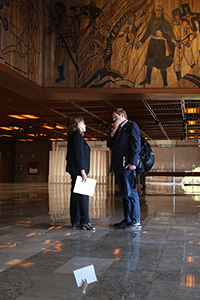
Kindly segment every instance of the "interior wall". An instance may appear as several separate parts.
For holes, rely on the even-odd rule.
[[[110,153],[108,150],[104,149],[97,149],[91,148],[90,163],[90,168],[89,177],[92,178],[97,179],[98,184],[99,183],[107,183],[110,179],[109,167],[110,163]],[[51,183],[70,183],[71,179],[69,173],[65,172],[66,166],[66,156],[67,150],[60,150],[58,151],[50,151],[49,160],[49,173],[48,182]]]
[[[15,146],[15,183],[22,182],[48,182],[49,162],[49,152],[51,149],[51,142],[17,142]]]
[[[192,142],[190,141],[184,141],[184,144],[180,145],[179,141],[154,141],[150,142],[155,154],[155,162],[152,171],[158,171],[158,176],[155,177],[158,181],[159,175],[160,171],[178,172],[183,171],[192,171],[200,166],[200,147],[198,147],[197,141]],[[89,177],[97,179],[98,184],[99,183],[113,182],[114,178],[110,175],[109,170],[111,158],[111,152],[106,146],[106,142],[97,142],[88,142],[89,146],[90,144],[91,151],[90,172]],[[71,181],[69,174],[65,172],[66,162],[66,152],[67,142],[60,142],[57,146],[57,151],[50,151],[49,168],[49,183],[70,183]],[[171,182],[171,178],[163,178],[162,176],[162,180]]]
[[[7,141],[8,142],[2,141],[0,141],[0,182],[14,182],[14,177],[15,171],[14,167],[15,163],[15,144],[16,143]]]
[[[2,1],[0,9],[2,22],[1,27],[0,63],[10,68],[38,85],[48,87],[77,87],[85,88],[89,87],[112,88],[163,88],[167,86],[171,88],[199,88],[199,44],[200,2],[196,0],[157,1],[145,0],[118,0],[108,1],[96,0],[94,4],[86,0],[82,1],[63,0],[62,2],[55,0],[35,1],[25,0],[21,1]]]
[[[95,0],[95,8],[86,1],[68,1],[64,1],[56,11],[56,0],[48,0],[48,9],[44,8],[44,40],[46,52],[44,64],[44,83],[46,87],[76,87],[85,88],[89,87],[132,88],[162,88],[167,86],[173,88],[199,88],[199,85],[195,79],[199,78],[199,34],[200,6],[199,1],[187,0],[168,1],[164,0],[155,1],[147,0],[117,0],[109,1]],[[54,15],[58,20],[62,12],[69,27],[64,27],[62,22],[57,22],[57,31],[53,20],[49,15]],[[63,42],[59,33],[65,30],[69,33]],[[76,6],[84,8],[79,12],[75,11]]]

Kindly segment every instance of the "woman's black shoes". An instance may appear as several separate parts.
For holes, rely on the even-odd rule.
[[[80,228],[81,230],[85,230],[96,231],[96,228],[92,227],[90,223],[82,223],[84,224],[80,224]]]

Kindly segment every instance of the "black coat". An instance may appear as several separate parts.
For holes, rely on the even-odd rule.
[[[111,172],[120,173],[124,173],[128,171],[128,169],[125,169],[123,165],[123,157],[126,157],[126,164],[131,164],[137,166],[139,161],[139,154],[141,150],[141,144],[140,131],[138,125],[134,122],[128,121],[122,128],[120,132],[116,131],[114,137],[109,137],[107,141],[107,147],[108,147],[113,150],[112,151],[111,165],[110,170]]]
[[[67,159],[66,172],[67,172],[71,174],[74,173],[80,174],[80,170],[85,170],[86,174],[88,174],[90,169],[90,150],[89,146],[81,134],[77,131],[75,131],[69,138],[68,143],[66,161]]]
[[[175,45],[173,44],[172,39],[175,38],[172,26],[169,22],[169,21],[164,18],[164,15],[160,18],[152,17],[150,20],[145,33],[143,37],[141,39],[142,44],[151,36],[148,47],[146,59],[145,64],[148,66],[156,67],[158,69],[165,69],[169,67],[170,67],[173,62],[173,58]],[[154,37],[156,36],[156,32],[157,30],[161,31],[164,37],[160,38]],[[166,53],[166,45],[168,46],[168,50],[169,54],[167,56]]]

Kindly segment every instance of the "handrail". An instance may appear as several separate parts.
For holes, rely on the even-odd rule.
[[[149,171],[151,172],[148,172],[147,176],[167,176],[184,177],[189,177],[187,176],[196,177],[200,177],[200,172],[185,172],[183,171],[184,172],[177,171],[179,172],[174,171],[176,172],[168,171],[170,172],[164,171],[157,171],[159,172],[153,171]]]

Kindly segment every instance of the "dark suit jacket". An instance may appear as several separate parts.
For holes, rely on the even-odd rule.
[[[67,161],[66,172],[69,172],[70,174],[75,173],[80,174],[80,170],[85,170],[86,174],[90,173],[89,172],[90,166],[90,149],[87,143],[84,139],[82,135],[77,131],[75,131],[69,138],[68,142],[66,159]]]
[[[122,127],[120,133],[118,129],[113,137],[110,136],[107,141],[107,147],[108,147],[113,150],[112,151],[111,166],[110,171],[113,172],[118,173],[122,173],[126,172],[126,170],[123,166],[123,157],[126,157],[126,165],[131,164],[137,166],[139,161],[139,154],[141,150],[141,144],[140,131],[138,126],[135,122],[129,121]]]

